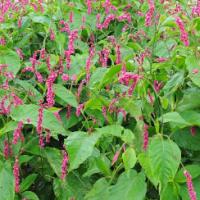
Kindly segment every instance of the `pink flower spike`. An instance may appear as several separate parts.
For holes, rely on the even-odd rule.
[[[193,186],[192,179],[191,175],[190,174],[186,169],[184,172],[184,176],[186,177],[187,187],[190,198],[190,200],[197,200],[196,193]]]
[[[113,166],[115,164],[118,159],[120,152],[120,150],[116,152],[112,160],[112,164],[111,165]]]
[[[83,104],[79,104],[76,110],[76,116],[79,117],[81,113],[84,108],[84,102]]]
[[[146,152],[148,145],[149,141],[148,134],[149,136],[148,129],[148,125],[146,124],[144,124],[144,128],[143,137],[143,148]]]
[[[13,168],[13,172],[15,183],[15,192],[18,193],[19,193],[20,189],[20,176],[19,165],[19,161],[17,157],[16,156],[15,161]]]
[[[69,159],[66,151],[64,149],[63,152],[63,157],[61,169],[61,179],[64,180],[66,176],[67,172],[67,170]]]
[[[23,122],[21,120],[18,124],[18,125],[13,134],[13,144],[17,144],[18,141],[21,136],[22,132],[21,134],[23,126]]]
[[[180,40],[183,42],[185,46],[189,46],[189,43],[188,34],[185,29],[184,24],[180,17],[177,17],[176,19],[176,23],[178,26],[180,30]]]

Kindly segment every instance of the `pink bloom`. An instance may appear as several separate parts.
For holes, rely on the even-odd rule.
[[[153,0],[148,0],[149,9],[146,14],[145,21],[145,26],[151,26],[152,22],[152,20],[154,13],[155,9],[154,2]]]
[[[20,138],[21,138],[22,133],[23,123],[21,120],[18,124],[18,125],[13,134],[13,144],[17,144],[17,143],[19,139]]]
[[[115,6],[113,6],[111,2],[109,1],[111,0],[105,0],[105,3],[104,1],[103,6],[105,9],[106,14],[109,14],[111,9],[115,11],[117,10]]]
[[[3,151],[5,159],[8,159],[9,156],[12,156],[12,149],[11,148],[8,140],[4,140],[4,150]]]
[[[199,69],[196,68],[192,70],[193,75],[194,74],[198,74],[199,73]]]
[[[105,67],[107,66],[108,57],[109,59],[110,50],[105,48],[106,49],[103,49],[99,54],[99,58],[100,62],[104,68]]]
[[[62,19],[59,23],[60,25],[64,25],[63,26],[60,30],[62,32],[68,32],[66,33],[70,34],[70,28],[68,23],[63,20]]]
[[[84,108],[84,102],[83,104],[79,104],[76,110],[76,116],[79,117],[81,113]]]
[[[121,62],[121,57],[120,46],[118,45],[116,45],[116,64],[120,64]]]
[[[21,28],[22,26],[22,18],[19,18],[18,23],[18,28]]]
[[[57,120],[61,122],[62,120],[59,114],[59,111],[57,111],[53,113],[54,115],[57,119]]]
[[[53,30],[54,29],[50,29],[50,40],[53,41],[55,40],[55,34]]]
[[[17,194],[20,190],[20,177],[19,166],[19,162],[18,158],[15,158],[15,162],[13,168],[13,173],[15,181],[15,191]]]
[[[146,152],[148,145],[149,140],[148,137],[148,133],[149,135],[148,130],[148,125],[146,124],[144,124],[144,128],[143,137],[143,148]]]
[[[162,86],[162,83],[160,83],[156,80],[154,80],[154,90],[158,93],[160,90]]]
[[[50,57],[49,54],[46,58],[46,64],[49,71],[50,73],[51,71],[51,65],[50,61]]]
[[[62,170],[61,173],[61,179],[64,180],[66,176],[67,170],[69,159],[66,151],[64,149],[63,151],[63,157],[61,169]]]
[[[41,105],[38,111],[37,127],[36,129],[39,137],[39,143],[40,147],[44,147],[43,137],[42,134],[42,130],[43,118],[43,114],[44,110],[43,105]]]
[[[151,94],[150,90],[148,88],[148,94],[151,105],[153,105],[154,101],[154,99],[152,95]]]
[[[86,82],[88,83],[90,79],[90,70],[91,66],[92,62],[91,64],[93,58],[95,54],[95,49],[92,43],[92,47],[91,45],[89,52],[89,56],[86,61],[86,68],[85,66],[86,72]]]
[[[42,83],[43,82],[43,78],[41,74],[40,73],[36,71],[35,74],[36,77],[39,83]]]
[[[5,46],[6,45],[6,41],[4,37],[1,37],[0,40],[0,45]]]
[[[54,98],[55,95],[53,89],[53,84],[57,77],[57,73],[52,71],[49,75],[46,81],[47,91],[47,96],[46,94],[47,98],[46,96],[48,107],[52,107],[54,104],[55,103]]]
[[[125,21],[125,20],[129,22],[127,23],[131,23],[131,15],[128,13],[124,13],[124,14],[118,17],[118,19],[117,17],[118,21],[122,22],[120,21]]]
[[[40,58],[43,59],[45,58],[46,54],[45,48],[44,48],[40,50]]]
[[[73,15],[74,15],[72,11],[71,11],[69,15],[69,23],[72,23],[73,21]]]
[[[10,113],[11,104],[8,104],[8,97],[6,94],[2,99],[0,103],[0,114],[2,114],[6,115]]]
[[[84,80],[82,80],[78,87],[77,93],[76,97],[77,95],[78,101],[80,100],[80,96],[84,85],[86,82],[85,78]]]
[[[70,78],[68,74],[63,74],[62,77],[63,82],[64,81],[68,81]]]
[[[22,50],[19,48],[17,48],[16,51],[21,60],[25,59],[24,58],[24,56]]]
[[[138,82],[138,81],[143,77],[137,74],[130,73],[125,71],[122,71],[122,75],[119,78],[119,82],[127,86],[131,83],[130,88],[129,86],[128,94],[131,95],[132,95],[133,92]]]
[[[103,28],[107,29],[109,25],[111,22],[112,21],[116,20],[115,19],[115,15],[113,14],[109,14],[111,15],[108,15],[102,24],[102,28]]]
[[[194,136],[196,135],[196,126],[195,128],[194,126],[190,128],[191,135]]]
[[[184,44],[185,46],[189,46],[189,43],[188,34],[185,29],[184,24],[180,17],[177,17],[176,20],[176,22],[180,30],[180,39]]]
[[[102,109],[102,113],[106,122],[108,123],[107,112],[106,106],[103,106]]]
[[[112,164],[110,165],[114,165],[115,163],[118,159],[120,152],[120,150],[116,152],[112,160]]]
[[[13,102],[15,107],[19,105],[22,105],[23,103],[23,102],[18,96],[13,93],[11,93],[11,94],[13,98]]]
[[[184,171],[184,175],[186,178],[187,185],[189,196],[190,196],[190,200],[197,200],[196,193],[193,186],[192,179],[191,175],[190,174],[187,170]]]
[[[87,13],[90,15],[92,11],[92,0],[88,0],[86,1],[87,9]]]
[[[164,62],[168,60],[167,58],[159,57],[161,58],[156,58],[155,61],[159,63]]]

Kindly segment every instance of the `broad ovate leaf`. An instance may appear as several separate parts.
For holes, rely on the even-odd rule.
[[[69,155],[70,165],[69,171],[70,169],[70,171],[79,167],[79,165],[83,163],[89,156],[91,156],[94,149],[94,147],[100,136],[101,135],[97,132],[94,132],[90,134],[86,132],[76,131],[78,132],[72,132],[69,137],[65,140],[65,144],[67,151]]]

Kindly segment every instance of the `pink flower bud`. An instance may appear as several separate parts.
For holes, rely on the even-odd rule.
[[[19,162],[18,158],[15,158],[15,162],[13,168],[13,173],[15,181],[15,191],[17,194],[20,190],[20,177],[19,166]]]
[[[112,160],[112,164],[110,165],[114,165],[118,159],[120,152],[121,151],[117,151],[114,156]]]

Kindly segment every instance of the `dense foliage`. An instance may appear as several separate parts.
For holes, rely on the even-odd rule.
[[[193,200],[200,199],[200,133],[199,129],[200,123],[200,63],[199,59],[200,55],[199,37],[200,33],[200,1],[192,2],[185,0],[176,1],[172,0],[85,0],[32,1],[28,0],[1,0],[0,5],[0,149],[0,200],[70,200],[74,199],[79,200],[159,200]]]

